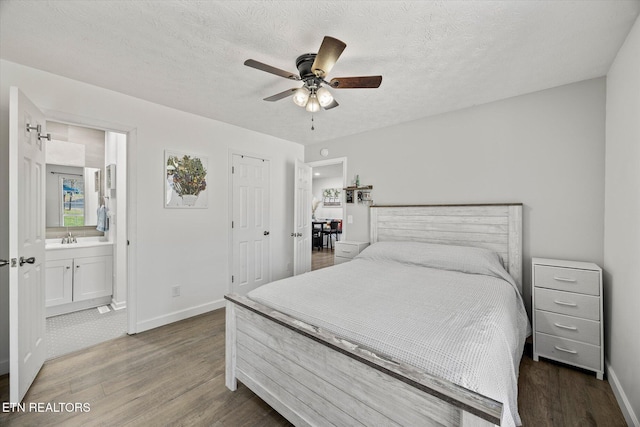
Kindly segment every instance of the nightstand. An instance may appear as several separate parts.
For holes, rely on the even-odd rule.
[[[339,241],[335,243],[335,253],[334,264],[338,264],[352,260],[358,254],[365,248],[370,244],[367,242],[345,241]]]
[[[538,258],[532,258],[533,335],[533,358],[536,362],[542,357],[565,363],[596,372],[596,377],[602,381],[604,370],[603,302],[602,295],[602,271],[600,267],[592,263]]]

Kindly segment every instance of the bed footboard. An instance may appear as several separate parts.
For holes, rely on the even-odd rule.
[[[488,426],[500,424],[502,404],[445,380],[432,376],[417,369],[385,359],[320,329],[306,324],[277,311],[237,295],[226,295],[226,386],[234,391],[239,380],[296,426],[346,425],[411,426],[422,425],[465,426]]]

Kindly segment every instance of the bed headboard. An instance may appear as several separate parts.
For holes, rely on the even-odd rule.
[[[420,205],[377,205],[371,206],[370,242],[387,241],[413,241],[488,248],[498,253],[502,258],[505,268],[514,279],[522,295],[522,203],[508,204]]]

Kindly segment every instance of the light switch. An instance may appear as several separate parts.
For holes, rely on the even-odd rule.
[[[353,222],[353,217],[352,215],[348,215],[347,219],[347,223],[350,224],[354,223]]]

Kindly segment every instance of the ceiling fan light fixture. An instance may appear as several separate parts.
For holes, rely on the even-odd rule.
[[[334,100],[333,96],[332,95],[329,90],[323,87],[320,87],[317,91],[316,93],[318,101],[320,105],[320,106],[325,107],[331,104]]]
[[[320,109],[320,104],[318,100],[316,93],[312,93],[309,97],[309,99],[306,105],[306,110],[313,113],[318,112]]]
[[[305,107],[306,106],[309,99],[310,94],[309,90],[305,87],[303,86],[295,91],[293,97],[293,102],[297,105],[301,107]]]

